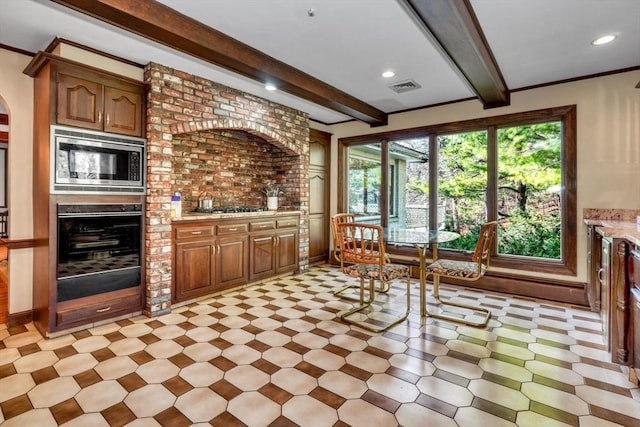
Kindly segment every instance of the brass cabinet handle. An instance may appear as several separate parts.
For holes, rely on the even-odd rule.
[[[598,277],[598,281],[601,283],[603,282],[602,273],[603,273],[603,269],[601,268],[599,269],[598,269],[597,273]]]
[[[191,234],[194,235],[198,235],[202,234],[202,231],[192,231]]]
[[[98,113],[98,120],[97,118],[98,123],[101,123],[102,121],[102,113],[100,110]]]
[[[111,308],[111,306],[106,307],[102,308],[96,310],[97,313],[101,313],[109,311]]]

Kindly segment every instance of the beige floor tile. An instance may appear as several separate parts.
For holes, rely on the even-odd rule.
[[[264,372],[250,365],[240,365],[242,366],[237,366],[228,371],[224,375],[224,379],[235,386],[244,391],[256,391],[270,382],[270,376]]]
[[[290,338],[292,341],[310,349],[321,349],[327,346],[330,342],[328,338],[318,335],[314,333],[306,332],[300,332]]]
[[[127,357],[121,356],[117,356],[98,363],[94,368],[103,380],[117,379],[136,371],[139,365],[137,365],[134,361]]]
[[[11,363],[17,360],[21,357],[20,352],[15,348],[7,348],[3,349],[0,349],[0,366]]]
[[[294,395],[305,395],[309,393],[318,386],[317,380],[311,376],[296,369],[290,368],[286,368],[276,371],[271,377],[271,381],[272,383]]]
[[[487,348],[483,346],[465,341],[455,340],[451,340],[446,343],[446,347],[451,350],[471,356],[477,358],[485,358],[490,357],[491,351]]]
[[[291,367],[295,366],[303,360],[302,355],[286,348],[280,348],[273,348],[269,349],[263,353],[262,357],[266,360],[280,367]]]
[[[153,330],[152,334],[161,339],[165,340],[169,340],[177,338],[185,334],[185,330],[177,325],[171,324],[167,325]]]
[[[482,379],[478,379],[474,380],[471,380],[467,388],[476,396],[505,407],[518,411],[523,411],[529,409],[529,399],[519,391]]]
[[[223,378],[224,374],[220,369],[207,362],[199,362],[190,365],[180,370],[179,376],[190,384],[195,387],[207,387]]]
[[[325,370],[337,370],[341,368],[346,362],[345,358],[337,355],[325,350],[321,349],[311,350],[304,354],[303,358],[305,361]]]
[[[349,354],[346,358],[346,362],[354,366],[366,368],[367,371],[373,373],[381,373],[385,372],[390,366],[389,362],[385,359],[362,351],[357,351]]]
[[[231,400],[228,404],[228,411],[248,426],[267,426],[281,415],[281,406],[271,400],[258,392],[248,392],[240,395]],[[251,411],[246,409],[251,407]]]
[[[88,426],[95,427],[110,427],[108,422],[104,418],[101,414],[97,413],[91,413],[82,415],[62,425],[65,427],[84,427]]]
[[[32,372],[52,365],[59,360],[58,356],[52,351],[40,351],[42,352],[33,353],[25,356],[14,362],[13,364],[17,372],[24,373]],[[10,363],[11,361],[6,362]]]
[[[168,313],[170,314],[163,315],[156,318],[156,320],[160,321],[166,325],[176,325],[183,322],[187,321],[187,318],[177,313]]]
[[[573,367],[573,369],[576,373],[586,378],[589,378],[597,380],[606,384],[610,384],[629,389],[637,388],[637,385],[629,382],[628,375],[621,372],[608,369],[599,368],[592,365],[581,363],[576,363]],[[640,406],[638,410],[640,412]]]
[[[261,353],[251,348],[249,348],[243,345],[233,345],[223,350],[222,355],[226,358],[238,364],[250,364],[257,360],[261,357]]]
[[[336,371],[325,372],[321,377],[318,378],[318,384],[322,387],[346,399],[356,399],[361,397],[367,390],[367,385],[365,381],[360,380],[342,372]]]
[[[403,404],[395,414],[399,424],[404,427],[423,427],[427,426],[448,427],[457,427],[456,422],[452,419],[435,411],[415,403],[411,403],[409,404]]]
[[[124,356],[136,353],[146,348],[146,344],[137,338],[124,338],[126,339],[119,340],[109,345],[108,348],[115,354],[119,356]]]
[[[561,382],[565,384],[576,385],[584,384],[584,380],[583,376],[575,372],[570,369],[534,360],[525,362],[525,368],[533,373],[533,374]]]
[[[474,379],[482,377],[482,369],[476,365],[448,356],[439,356],[434,359],[433,363],[436,368],[461,376],[468,379]]]
[[[489,342],[486,347],[493,352],[499,353],[504,355],[522,360],[533,360],[535,357],[535,353],[528,349],[519,346],[513,345],[498,341],[494,342]]]
[[[147,384],[159,384],[177,375],[181,370],[167,359],[156,359],[142,365],[137,368],[136,372]]]
[[[59,377],[38,385],[31,389],[27,394],[34,408],[46,408],[57,404],[73,397],[82,389],[80,387],[73,377]]]
[[[538,402],[553,408],[559,409],[568,413],[580,416],[589,414],[589,408],[585,401],[576,396],[563,391],[554,389],[537,383],[526,383],[522,385],[522,393],[533,401]]]
[[[76,396],[75,399],[84,412],[99,412],[120,402],[127,396],[127,391],[116,381],[110,380],[108,381],[101,381],[81,390]]]
[[[390,364],[395,367],[419,376],[425,376],[432,375],[436,368],[432,363],[422,359],[410,356],[406,354],[394,354],[389,360]]]
[[[401,403],[409,403],[415,401],[420,392],[415,385],[402,380],[387,374],[376,374],[367,380],[367,384],[370,389],[378,393],[386,396]]]
[[[437,399],[455,406],[467,406],[471,404],[473,400],[473,394],[466,388],[436,377],[426,377],[419,380],[417,384],[418,389],[423,393]]]
[[[272,331],[267,331],[261,332],[255,335],[255,339],[268,345],[274,347],[278,347],[283,346],[291,341],[291,337],[280,332],[275,331],[271,330]],[[233,341],[226,339],[231,342]]]
[[[54,427],[58,425],[51,413],[48,409],[35,409],[35,410],[27,412],[5,421],[2,424],[3,427],[24,427],[28,426],[47,427]]]
[[[197,343],[189,346],[184,349],[183,354],[184,354],[193,360],[197,362],[202,362],[210,360],[222,354],[222,350],[207,342],[203,342],[201,343]]]
[[[341,420],[348,425],[354,427],[387,427],[397,425],[397,421],[393,415],[386,411],[377,407],[370,403],[363,400],[349,400],[338,409],[338,413]]]
[[[579,417],[580,427],[619,427],[620,425],[616,423],[593,416],[589,415]]]
[[[572,425],[544,416],[535,412],[529,411],[523,411],[518,413],[516,420],[516,424],[520,427],[572,427]]]
[[[570,363],[576,363],[580,361],[580,357],[571,351],[555,347],[537,343],[533,343],[528,345],[529,350],[533,351],[536,354],[563,361]]]
[[[139,337],[150,333],[154,330],[147,325],[143,323],[137,323],[135,324],[125,326],[120,329],[120,333],[126,337],[133,338]]]
[[[576,387],[576,395],[588,403],[637,419],[638,425],[640,425],[640,403],[630,397],[621,396],[621,395],[607,391],[598,389],[591,386],[582,385]]]
[[[93,369],[98,363],[96,359],[91,354],[85,353],[80,353],[60,360],[53,365],[54,368],[60,376],[73,376],[89,369]]]
[[[218,415],[226,410],[227,401],[208,388],[204,387],[200,388],[195,388],[178,397],[174,405],[179,411],[189,418],[191,422],[196,423],[200,422],[207,423]]]
[[[360,351],[364,350],[367,346],[367,342],[357,338],[350,336],[342,334],[337,334],[330,337],[329,342],[333,345],[353,352]]]
[[[204,326],[198,326],[198,327],[188,330],[185,335],[193,340],[197,342],[201,342],[205,343],[219,337],[220,333],[208,327]]]
[[[338,420],[337,412],[329,406],[309,396],[295,396],[282,405],[282,414],[289,419],[300,426],[316,427],[333,426]]]
[[[104,348],[109,347],[110,341],[103,336],[94,336],[81,339],[71,345],[80,353],[88,353]]]
[[[145,351],[153,357],[158,359],[162,359],[169,358],[183,351],[183,347],[175,342],[167,339],[152,343],[145,348]]]
[[[159,384],[149,384],[134,391],[128,394],[124,401],[128,408],[134,413],[136,417],[152,417],[175,404],[176,397],[163,386]]]
[[[459,427],[476,427],[480,426],[503,427],[515,427],[516,424],[506,420],[485,412],[472,407],[459,408],[454,418]]]

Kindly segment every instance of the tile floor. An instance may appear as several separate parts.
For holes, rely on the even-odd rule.
[[[611,363],[603,345],[599,316],[582,308],[444,286],[440,295],[480,303],[494,313],[488,328],[480,329],[419,317],[417,287],[412,294],[413,311],[408,320],[379,335],[339,322],[335,316],[353,304],[331,293],[348,280],[334,267],[321,265],[303,274],[260,284],[174,309],[170,314],[155,318],[138,317],[43,341],[31,325],[0,330],[0,424],[4,426],[182,426],[193,425],[240,426],[492,426],[573,426],[596,427],[640,425],[640,390],[627,380],[627,369]],[[388,298],[402,299],[402,283],[397,281]]]

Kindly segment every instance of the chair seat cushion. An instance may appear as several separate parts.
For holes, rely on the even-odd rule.
[[[428,273],[446,276],[470,279],[474,279],[484,274],[486,268],[483,264],[479,275],[477,262],[472,262],[451,260],[441,259],[443,260],[438,260],[426,267]]]
[[[375,279],[375,280],[388,281],[401,277],[406,277],[409,273],[409,267],[404,265],[396,264],[384,264],[381,273],[378,264],[353,264],[345,267],[345,274],[353,277]]]

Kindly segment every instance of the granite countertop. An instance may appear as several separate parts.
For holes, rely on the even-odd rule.
[[[611,238],[622,238],[627,240],[636,245],[640,246],[640,225],[636,221],[636,216],[640,215],[640,210],[592,209],[584,209],[584,224],[595,226],[595,230],[604,237]]]
[[[268,210],[270,211],[252,212],[226,213],[208,214],[210,213],[186,213],[179,217],[173,217],[172,222],[198,221],[205,220],[236,218],[239,219],[252,217],[272,217],[300,214],[302,211],[294,210],[276,210],[278,211]]]

